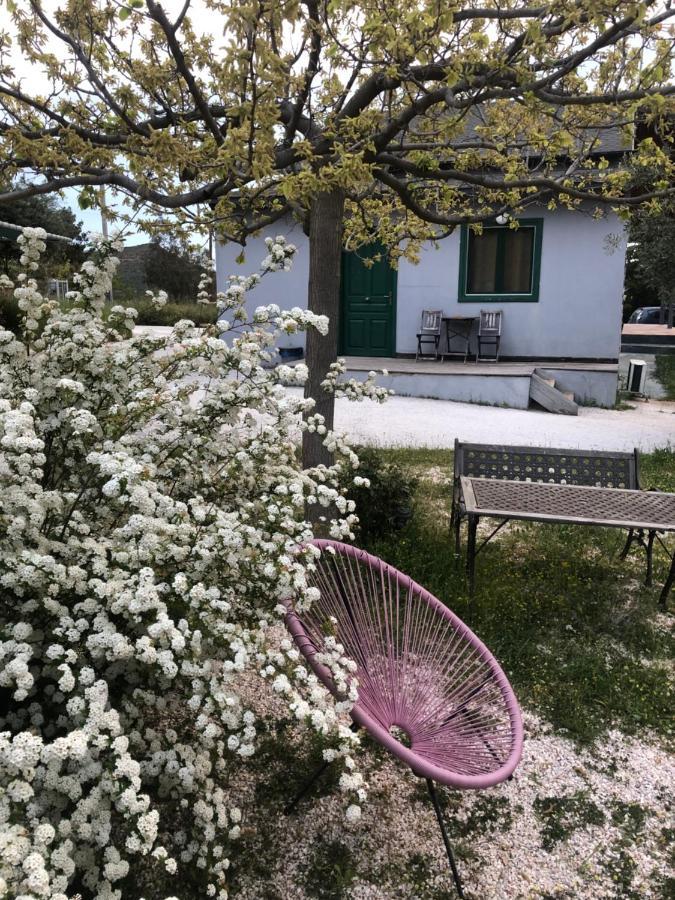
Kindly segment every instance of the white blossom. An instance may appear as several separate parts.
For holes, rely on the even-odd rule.
[[[303,610],[319,597],[306,576],[316,557],[304,509],[308,502],[339,513],[326,527],[336,538],[350,537],[356,516],[342,492],[359,462],[349,446],[312,412],[313,403],[283,391],[283,379],[307,379],[304,365],[289,372],[264,366],[281,333],[328,328],[327,320],[306,310],[261,306],[250,323],[245,310],[246,294],[271,272],[288,270],[296,249],[281,236],[269,240],[261,273],[235,277],[216,301],[224,320],[201,330],[181,320],[167,339],[129,337],[136,310],[119,306],[102,315],[116,266],[117,239],[95,241],[74,283],[68,312],[42,296],[35,277],[46,242],[42,229],[25,229],[19,243],[25,269],[14,285],[0,278],[0,289],[13,290],[22,316],[17,335],[0,329],[0,685],[13,697],[0,719],[0,887],[9,897],[64,899],[75,881],[95,897],[117,900],[119,883],[149,856],[178,879],[184,866],[207,867],[214,896],[227,897],[223,881],[246,815],[244,799],[230,795],[230,772],[247,765],[261,734],[274,733],[274,725],[258,719],[244,695],[251,680],[326,741],[325,757],[344,767],[341,786],[349,800],[364,797],[363,781],[349,753],[360,741],[348,726],[348,711],[358,695],[353,666],[338,643],[329,640],[320,658],[332,673],[341,696],[336,701],[307,669],[292,641],[271,642],[270,632],[282,628],[288,596]],[[337,454],[334,466],[302,470],[295,447],[299,420]],[[385,396],[372,385],[346,391],[353,396]],[[342,371],[339,366],[326,379],[333,390]],[[200,302],[209,298],[206,276],[200,285]],[[357,821],[359,806],[347,808],[347,821]],[[151,302],[165,303],[161,291]]]

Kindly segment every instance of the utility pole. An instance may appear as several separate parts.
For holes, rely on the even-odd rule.
[[[109,235],[108,224],[108,219],[106,213],[106,199],[105,186],[101,186],[99,193],[99,200],[101,212],[101,217],[102,233],[105,240],[107,240]],[[113,290],[111,285],[109,293],[109,301],[112,305],[113,299]]]

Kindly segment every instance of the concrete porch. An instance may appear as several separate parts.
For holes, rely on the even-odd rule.
[[[409,358],[359,357],[350,356],[346,360],[349,377],[364,379],[369,371],[387,370],[387,376],[380,376],[377,382],[393,389],[397,395],[460,401],[524,409],[530,405],[530,385],[535,371],[544,373],[553,380],[559,390],[572,393],[576,403],[609,407],[615,405],[618,380],[618,363],[593,363],[534,360],[525,362],[501,361],[497,363],[449,360],[445,361],[417,360]]]

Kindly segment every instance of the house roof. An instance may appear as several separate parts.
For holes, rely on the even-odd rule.
[[[625,122],[609,122],[590,126],[579,127],[576,148],[588,147],[590,156],[623,154],[634,150],[634,127],[630,128],[630,137],[627,136]],[[485,138],[485,133],[481,130],[490,127],[487,104],[469,109],[464,119],[462,133],[451,145],[459,149],[464,145]],[[540,154],[540,148],[525,144],[522,148],[523,154],[535,156]],[[554,114],[550,126],[551,134],[556,126],[556,118]],[[522,133],[521,139],[526,142],[527,134]],[[445,117],[449,114],[444,110],[440,115]],[[518,135],[514,134],[514,140],[518,140]],[[560,121],[560,127],[566,127]]]

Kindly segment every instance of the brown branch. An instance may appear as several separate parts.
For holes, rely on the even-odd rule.
[[[526,189],[532,187],[559,195],[564,194],[576,199],[603,203],[610,205],[623,205],[630,206],[639,205],[648,200],[669,197],[675,195],[675,186],[664,190],[624,197],[587,191],[562,184],[554,178],[542,176],[510,180],[453,170],[437,170],[431,173],[419,169],[406,160],[387,159],[388,154],[380,154],[374,159],[387,163],[396,160],[396,169],[413,174],[419,179],[427,181],[450,181],[491,190],[509,190]],[[389,181],[382,178],[383,170],[377,167],[372,171],[376,178],[387,184],[400,195],[400,189],[409,192],[409,184],[396,178],[389,173],[385,173]],[[417,213],[418,204],[413,211]]]
[[[118,104],[96,72],[91,63],[91,58],[87,56],[82,47],[76,40],[56,26],[44,13],[39,3],[34,0],[29,0],[32,9],[48,30],[56,37],[71,48],[77,58],[83,65],[93,85],[97,88],[99,95],[108,105],[111,110],[134,132],[147,137],[150,132],[142,128],[129,117],[124,109]]]
[[[311,32],[309,58],[302,87],[294,103],[294,108],[290,121],[286,126],[286,133],[285,142],[287,146],[291,145],[314,79],[319,69],[320,55],[322,46],[318,14],[318,5],[316,0],[305,0]]]
[[[406,184],[384,170],[375,168],[373,174],[375,178],[395,192],[401,200],[405,208],[414,213],[418,218],[431,224],[447,226],[453,226],[483,221],[485,217],[479,216],[443,215],[432,210],[417,202]]]
[[[536,18],[542,17],[546,13],[551,11],[551,6],[541,6],[543,7],[528,8],[508,10],[508,9],[475,9],[460,10],[453,13],[453,22],[457,22],[474,19],[489,19],[506,20]]]
[[[179,31],[184,19],[191,4],[191,0],[185,0],[183,7],[172,27],[175,34]]]
[[[218,146],[223,144],[224,138],[219,125],[211,114],[210,106],[204,97],[193,74],[188,65],[179,42],[176,36],[176,31],[169,21],[161,5],[153,0],[146,0],[147,9],[151,17],[160,27],[165,35],[170,50],[178,71],[184,80],[197,107],[202,114],[203,120],[211,132]]]
[[[675,85],[669,85],[659,88],[655,88],[632,91],[620,91],[611,93],[579,95],[565,94],[551,91],[535,90],[534,94],[543,101],[557,106],[582,106],[616,104],[644,99],[655,96],[669,96],[675,93]]]
[[[232,182],[216,181],[192,191],[178,194],[169,194],[148,188],[139,182],[127,176],[114,172],[106,171],[99,174],[90,174],[83,170],[82,174],[70,176],[56,176],[45,182],[31,185],[0,193],[0,204],[37,195],[52,193],[71,187],[100,186],[116,187],[139,199],[162,208],[175,209],[213,201],[233,190],[236,185]]]

